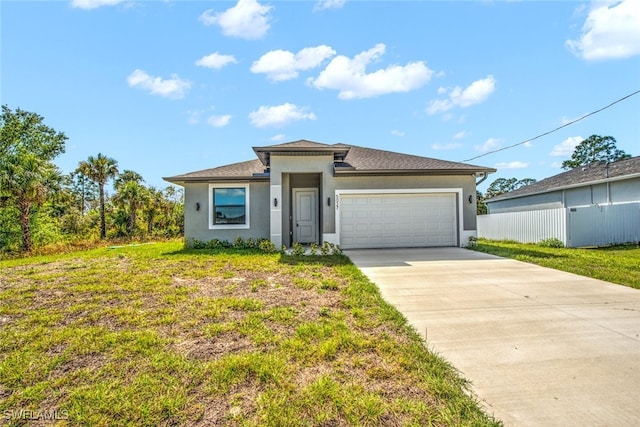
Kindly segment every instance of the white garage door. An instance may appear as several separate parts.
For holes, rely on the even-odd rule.
[[[456,200],[455,193],[421,193],[419,194],[343,194],[340,198],[340,244],[342,248],[424,247],[435,246],[457,246],[457,237]]]

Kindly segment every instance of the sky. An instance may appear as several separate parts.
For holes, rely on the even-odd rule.
[[[352,0],[290,1],[152,1],[120,0],[0,1],[0,103],[42,115],[46,124],[67,135],[66,152],[54,161],[67,174],[90,155],[104,154],[118,161],[119,169],[140,172],[148,185],[165,188],[165,177],[257,158],[251,148],[303,139],[330,144],[342,143],[497,168],[479,188],[482,192],[495,178],[542,179],[562,172],[560,164],[571,156],[576,145],[591,135],[613,136],[622,150],[634,156],[640,155],[640,93],[608,105],[640,90],[640,0],[583,2],[577,1],[360,1]],[[574,123],[569,123],[609,105],[602,111]]]

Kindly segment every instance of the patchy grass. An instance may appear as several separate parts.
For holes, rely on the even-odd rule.
[[[87,251],[0,261],[0,419],[10,425],[21,425],[33,418],[59,418],[60,425],[256,425],[279,426],[338,425],[497,425],[467,393],[467,383],[446,361],[429,352],[401,315],[381,298],[376,288],[343,256],[299,257],[248,250],[185,250],[179,241],[142,246],[94,249]]]
[[[551,268],[578,274],[635,288],[640,290],[640,247],[636,245],[629,245],[588,249],[547,247],[535,244],[524,244],[512,241],[494,241],[483,239],[479,239],[476,246],[471,249],[504,257],[532,263]]]

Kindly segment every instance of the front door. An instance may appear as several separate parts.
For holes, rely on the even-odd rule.
[[[314,188],[301,188],[299,189],[293,189],[294,201],[293,224],[293,231],[294,242],[303,243],[317,243],[318,224],[317,221],[317,208],[318,190]]]

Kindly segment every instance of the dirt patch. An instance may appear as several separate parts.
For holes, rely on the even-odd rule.
[[[200,338],[183,341],[176,345],[177,351],[187,356],[188,358],[209,361],[216,360],[227,355],[236,353],[253,351],[257,348],[251,340],[234,331],[220,334],[214,338]]]

